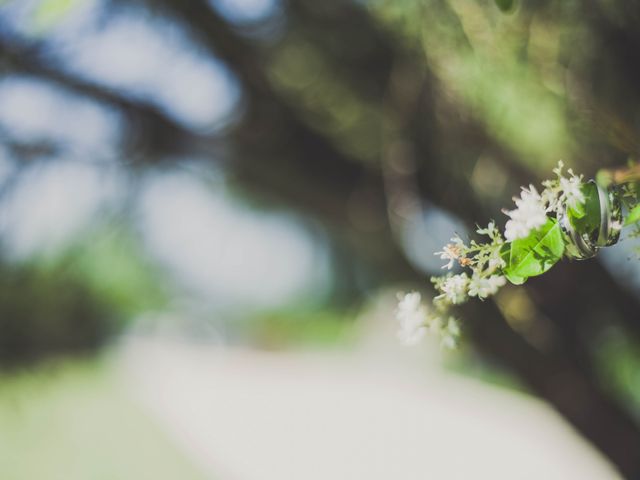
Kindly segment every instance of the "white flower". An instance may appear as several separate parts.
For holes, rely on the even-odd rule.
[[[400,329],[397,334],[398,338],[404,345],[408,346],[412,346],[417,344],[421,342],[423,338],[427,331],[427,329],[424,325],[418,328],[413,330]]]
[[[496,227],[494,221],[490,221],[486,228],[479,228],[475,231],[479,234],[488,236],[492,240],[499,240],[501,239],[499,230]]]
[[[396,312],[396,319],[398,320],[400,328],[397,334],[399,339],[406,345],[414,345],[420,342],[427,330],[427,308],[422,304],[420,292],[411,292],[401,297]]]
[[[562,171],[564,167],[564,163],[561,159],[560,161],[559,159],[557,167],[552,170],[558,177],[562,177]]]
[[[440,258],[449,261],[441,268],[446,269],[450,269],[453,267],[454,261],[458,259],[459,255],[458,249],[454,245],[448,244],[442,248],[443,250],[435,253],[435,255],[440,255]]]
[[[462,254],[462,251],[465,246],[461,239],[457,236],[450,239],[454,243],[450,243],[444,246],[442,251],[436,252],[435,251],[435,255],[440,255],[440,258],[449,261],[442,268],[450,269],[453,267],[454,261],[458,260]]]
[[[440,343],[442,348],[448,349],[452,349],[456,348],[458,339],[460,335],[460,328],[457,320],[453,317],[449,317],[446,326],[441,333],[442,333],[442,337]]]
[[[503,258],[502,259],[498,250],[494,255],[491,256],[488,262],[488,270],[489,272],[493,272],[497,269],[506,267],[506,263]]]
[[[581,188],[582,182],[580,177],[573,175],[570,178],[560,177],[560,187],[562,190],[566,201],[566,205],[572,208],[577,208],[578,205],[585,203],[585,198]],[[568,171],[572,174],[571,170]]]
[[[458,304],[464,302],[467,297],[467,293],[466,293],[469,282],[468,276],[464,273],[455,275],[445,279],[440,288],[442,292],[442,294],[435,298],[445,298],[453,304]]]
[[[505,276],[501,275],[493,275],[489,277],[489,279],[491,294],[496,294],[500,287],[504,286],[506,284],[506,280]]]
[[[444,335],[442,336],[440,344],[442,349],[446,349],[453,350],[455,349],[457,345],[456,338],[450,335]]]
[[[489,277],[482,277],[478,274],[474,274],[469,284],[469,296],[476,296],[481,299],[485,298],[496,293],[500,287],[505,285],[506,281],[505,277],[501,275],[492,275]]]
[[[531,230],[537,229],[546,223],[547,219],[545,205],[536,189],[531,185],[528,190],[524,187],[522,190],[521,198],[514,198],[517,208],[511,211],[504,211],[511,219],[506,223],[505,230],[505,236],[508,241],[512,241],[519,238],[524,238],[528,236]]]
[[[440,317],[439,316],[436,316],[432,317],[429,323],[428,328],[431,334],[440,334],[444,324],[444,320]]]
[[[421,294],[418,292],[411,292],[401,296],[399,300],[397,312],[399,316],[410,315],[421,307]]]
[[[460,334],[460,327],[458,321],[453,317],[449,317],[446,329],[448,334],[455,336],[453,337],[458,337]]]

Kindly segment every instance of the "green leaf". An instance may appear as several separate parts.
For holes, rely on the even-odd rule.
[[[501,11],[506,12],[507,12],[513,9],[515,2],[515,0],[495,0],[495,2],[497,6]]]
[[[628,226],[639,221],[640,219],[640,205],[636,205],[635,207],[631,209],[625,220],[624,226]]]
[[[592,183],[587,183],[582,186],[582,192],[585,197],[585,201],[577,211],[571,207],[568,212],[569,219],[574,228],[578,233],[591,235],[595,231],[599,229],[600,223],[600,201],[597,186]]]
[[[519,285],[523,284],[526,280],[526,277],[522,277],[510,271],[509,266],[511,263],[511,243],[507,243],[502,246],[500,253],[501,253],[501,257],[505,262],[507,266],[503,270],[503,272],[506,277],[512,284]]]
[[[574,219],[578,219],[583,218],[586,214],[585,204],[581,203],[580,203],[573,207],[569,207],[569,212],[570,217]]]
[[[555,219],[549,218],[541,228],[531,232],[528,237],[516,240],[508,244],[508,253],[505,247],[502,258],[508,263],[503,272],[509,281],[517,285],[524,283],[530,277],[540,275],[546,272],[562,258],[565,246],[559,224]]]

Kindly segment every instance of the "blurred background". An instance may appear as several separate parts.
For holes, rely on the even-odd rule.
[[[472,302],[463,309],[463,341],[459,351],[443,353],[434,342],[410,350],[397,345],[393,312],[398,291],[418,290],[430,296],[429,276],[440,273],[441,261],[433,254],[457,231],[463,238],[493,218],[503,227],[503,213],[521,186],[548,178],[559,159],[589,178],[602,168],[623,166],[639,153],[640,6],[619,0],[0,0],[0,473],[5,479],[297,479],[640,478],[640,263],[629,238],[589,262],[563,262],[546,275],[517,288],[505,287],[494,301]]]

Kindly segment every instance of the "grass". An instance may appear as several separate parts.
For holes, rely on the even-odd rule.
[[[145,480],[203,480],[207,478],[191,464],[156,425],[129,399],[111,370],[101,362],[84,361],[75,363],[67,362],[21,373],[0,375],[0,477],[5,480]]]

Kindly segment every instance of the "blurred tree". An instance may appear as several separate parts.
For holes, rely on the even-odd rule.
[[[132,234],[120,227],[105,234],[97,232],[53,257],[19,262],[3,260],[0,265],[0,367],[14,367],[51,357],[69,354],[90,354],[116,334],[127,320],[147,311],[161,309],[166,303],[166,294],[155,268],[145,262],[143,253],[139,251]]]
[[[321,223],[338,247],[340,261],[349,272],[365,267],[371,285],[401,281],[424,282],[423,276],[409,260],[398,234],[406,221],[406,207],[430,201],[472,225],[495,214],[517,187],[545,175],[561,156],[591,175],[601,166],[619,164],[638,151],[634,125],[637,120],[640,38],[636,28],[640,7],[626,2],[589,0],[589,8],[577,1],[522,1],[507,16],[490,0],[324,1],[282,0],[271,16],[242,23],[222,15],[217,1],[141,0],[136,2],[111,1],[114,11],[130,8],[149,9],[183,31],[193,43],[226,66],[240,84],[243,101],[225,127],[209,134],[190,129],[150,102],[91,81],[66,69],[45,42],[26,38],[1,28],[0,45],[3,71],[39,78],[121,113],[130,133],[121,147],[132,168],[169,163],[182,154],[197,154],[223,165],[235,187],[261,204],[297,210]],[[598,338],[614,323],[632,339],[640,337],[639,299],[625,290],[598,262],[564,263],[548,275],[527,284],[524,296],[499,297],[496,302],[475,303],[466,309],[468,335],[481,355],[512,370],[537,394],[547,400],[612,461],[627,478],[640,478],[640,430],[629,409],[599,376]],[[522,328],[522,316],[538,327]],[[357,293],[359,289],[345,283],[345,291]],[[511,9],[511,2],[500,1],[501,9]]]
[[[101,297],[84,285],[81,278],[71,276],[62,269],[45,271],[29,265],[19,266],[2,265],[0,272],[0,352],[0,363],[4,366],[15,366],[52,356],[73,353],[89,353],[95,350],[113,330],[113,323],[111,318],[115,313],[112,308],[105,304]]]

